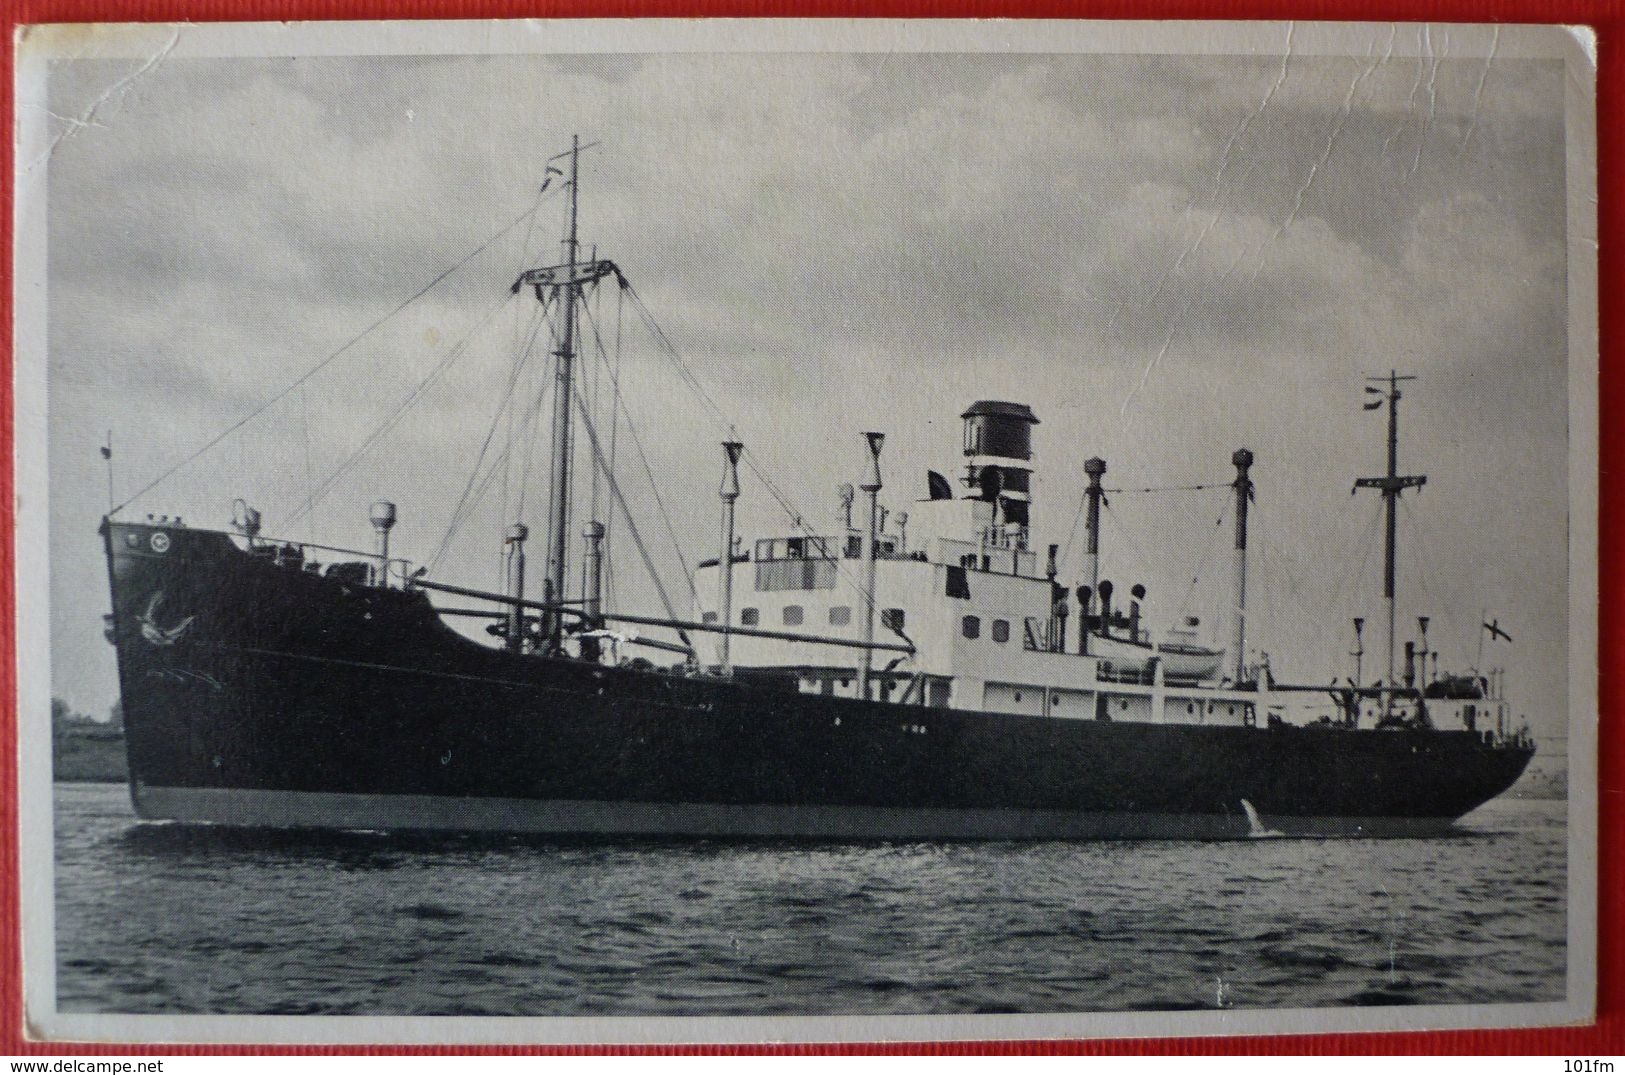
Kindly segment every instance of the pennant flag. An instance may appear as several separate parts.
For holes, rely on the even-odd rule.
[[[1363,410],[1368,411],[1378,410],[1383,406],[1382,401],[1378,400],[1364,404]]]
[[[112,455],[112,450],[110,446],[103,445],[100,449],[102,458],[107,459],[111,459]]]

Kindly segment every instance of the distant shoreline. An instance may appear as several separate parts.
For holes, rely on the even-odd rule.
[[[53,736],[52,764],[53,777],[56,782],[97,783],[125,783],[129,778],[123,735],[92,734],[59,734]]]

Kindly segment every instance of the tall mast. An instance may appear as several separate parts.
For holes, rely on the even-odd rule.
[[[1235,493],[1235,525],[1232,623],[1231,627],[1230,652],[1235,684],[1239,687],[1245,679],[1248,508],[1254,489],[1249,475],[1255,456],[1249,449],[1243,448],[1233,452],[1232,462],[1236,470],[1236,476],[1233,486]]]
[[[1427,479],[1422,475],[1403,476],[1398,474],[1397,429],[1397,404],[1401,398],[1398,383],[1417,379],[1391,370],[1389,376],[1368,377],[1367,393],[1381,398],[1368,402],[1364,409],[1376,410],[1386,402],[1388,409],[1387,473],[1384,477],[1357,479],[1355,487],[1377,489],[1384,498],[1386,511],[1384,586],[1386,632],[1385,642],[1386,656],[1385,698],[1390,705],[1396,677],[1396,632],[1397,514],[1399,497],[1406,488],[1421,488]]]
[[[571,465],[571,415],[576,301],[581,290],[571,271],[559,291],[562,319],[560,346],[555,352],[556,363],[551,480],[550,525],[547,586],[544,601],[563,601],[565,596],[564,586],[568,545]],[[577,227],[579,135],[573,136],[570,158],[566,236],[563,242],[566,269],[574,270],[578,254]],[[562,631],[563,617],[551,615],[546,626],[546,632],[552,649],[557,651]]]
[[[866,494],[867,510],[866,528],[862,549],[862,559],[864,570],[864,649],[861,656],[858,678],[858,694],[861,699],[869,700],[874,647],[874,633],[876,614],[876,582],[878,493],[883,486],[879,460],[886,434],[878,432],[864,432],[864,436],[869,456],[869,472],[858,487]],[[880,696],[885,697],[883,689]]]
[[[580,263],[577,230],[579,153],[597,143],[582,145],[575,135],[571,150],[552,159],[570,158],[566,230],[563,242],[565,260],[562,264],[524,271],[513,285],[515,292],[526,286],[533,287],[539,303],[556,299],[562,318],[555,370],[547,571],[543,600],[550,603],[564,600],[569,539],[572,450],[573,363],[576,356],[577,305],[586,287],[617,271],[612,261],[595,259]],[[547,611],[542,619],[547,650],[558,653],[562,639],[563,617]]]

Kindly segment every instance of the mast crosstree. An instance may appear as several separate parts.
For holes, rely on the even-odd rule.
[[[1356,481],[1354,489],[1368,488],[1377,490],[1384,498],[1386,514],[1384,581],[1386,636],[1385,712],[1391,707],[1396,678],[1396,595],[1397,523],[1398,500],[1404,490],[1423,487],[1427,480],[1425,475],[1399,475],[1398,470],[1397,431],[1397,405],[1401,398],[1400,382],[1415,380],[1416,376],[1399,374],[1392,369],[1389,375],[1368,377],[1367,393],[1378,398],[1366,402],[1365,410],[1376,410],[1386,404],[1388,411],[1387,472],[1385,476],[1361,478]]]

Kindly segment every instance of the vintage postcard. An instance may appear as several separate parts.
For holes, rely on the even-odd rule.
[[[636,1042],[1138,1036],[1543,1025],[1589,1021],[1595,999],[1597,338],[1594,66],[1589,32],[1553,26],[765,21],[32,26],[18,37],[16,460],[26,1004],[30,1034],[101,1041]]]

